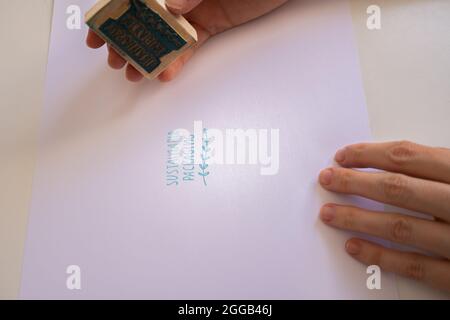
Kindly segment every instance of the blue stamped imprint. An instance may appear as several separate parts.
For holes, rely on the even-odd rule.
[[[202,162],[199,164],[200,172],[198,173],[202,178],[204,185],[207,186],[207,182],[206,178],[209,176],[210,172],[208,171],[207,170],[209,166],[207,162],[210,158],[209,153],[210,155],[211,150],[210,145],[210,141],[208,138],[208,133],[206,128],[203,129],[202,143],[201,160]]]
[[[202,129],[201,144],[196,146],[194,134],[184,135],[176,131],[169,132],[167,136],[166,184],[168,186],[179,186],[182,184],[189,184],[199,180],[204,186],[208,186],[207,179],[210,175],[209,165],[208,163],[211,157],[211,148],[212,138],[208,137],[208,129]],[[195,161],[195,155],[197,151],[200,159],[198,164]]]
[[[172,29],[168,23],[162,19],[159,15],[149,8],[140,0],[130,0],[130,6],[128,10],[116,20],[111,18],[101,25],[99,29],[107,38],[111,40],[112,44],[122,51],[142,67],[146,72],[150,73],[158,67],[161,63],[161,58],[172,52],[183,48],[187,43],[176,31]]]

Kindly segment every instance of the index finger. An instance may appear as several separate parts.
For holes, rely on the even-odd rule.
[[[173,13],[178,14],[185,14],[189,12],[199,5],[203,0],[166,0],[166,4],[167,6]]]
[[[105,43],[105,41],[97,35],[94,31],[90,29],[87,36],[86,42],[88,46],[89,47],[95,49],[102,47]]]
[[[374,168],[393,172],[402,173],[411,176],[443,182],[450,183],[450,149],[428,147],[406,141],[399,142],[377,143],[366,143],[351,145],[339,150],[334,158],[342,167],[365,168]]]

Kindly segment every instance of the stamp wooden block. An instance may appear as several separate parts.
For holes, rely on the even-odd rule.
[[[197,43],[197,34],[195,30],[184,17],[175,15],[168,11],[163,0],[100,0],[86,15],[86,23],[90,28],[116,50],[130,63],[146,77],[152,79],[159,75],[164,70],[177,58],[190,48]]]

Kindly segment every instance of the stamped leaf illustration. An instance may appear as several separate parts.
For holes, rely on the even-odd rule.
[[[211,172],[199,172],[199,175],[203,177],[207,177],[210,173]]]
[[[209,148],[209,144],[210,142],[208,138],[208,132],[206,128],[205,127],[203,131],[202,142],[202,151],[201,155],[202,163],[199,164],[200,171],[198,174],[203,178],[203,182],[206,187],[207,185],[206,177],[209,176],[210,172],[205,170],[210,166],[205,162],[210,159],[210,157],[207,153],[211,152],[211,148]]]

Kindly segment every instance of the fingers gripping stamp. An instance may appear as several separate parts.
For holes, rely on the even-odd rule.
[[[164,0],[100,0],[86,15],[86,24],[147,78],[152,79],[156,77],[188,49],[193,47],[197,42],[197,34],[195,30],[184,17],[175,15],[168,11]]]

